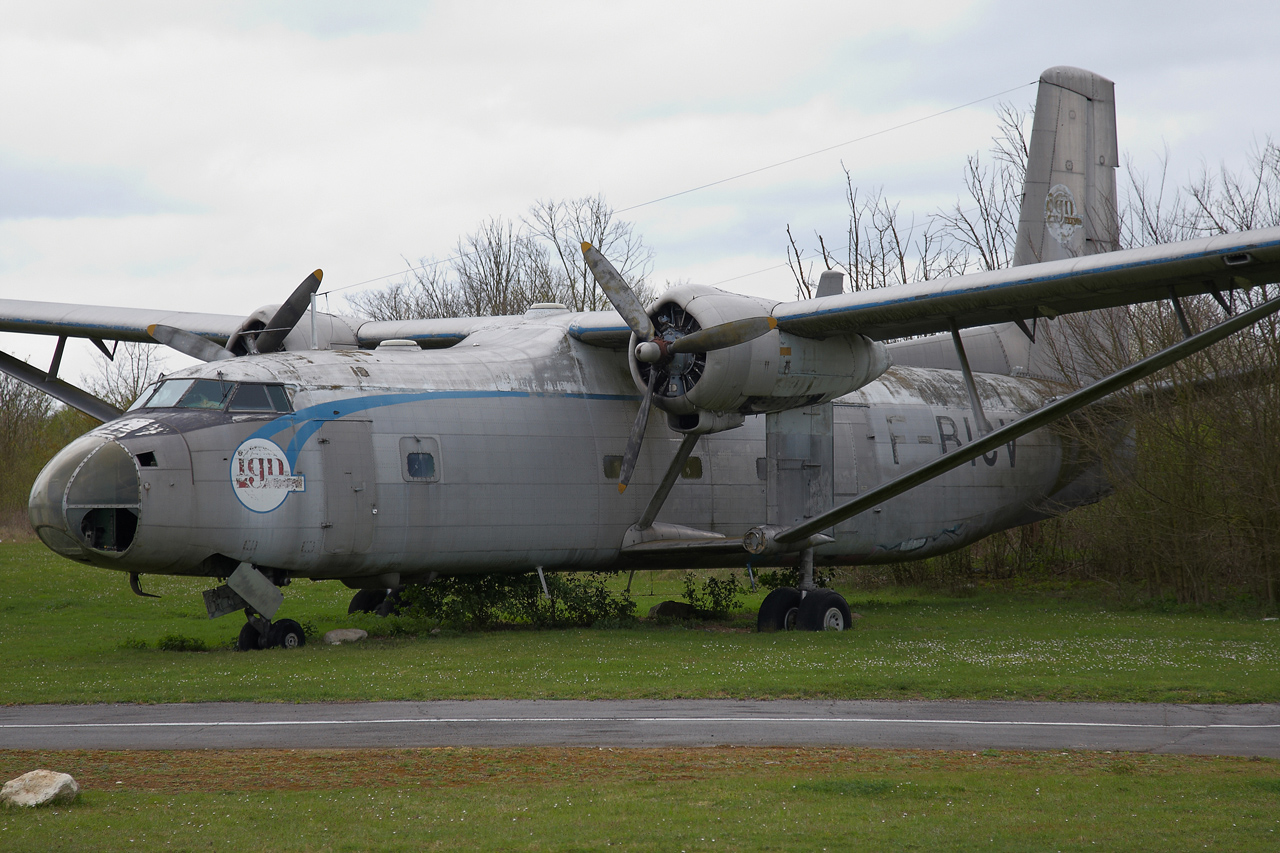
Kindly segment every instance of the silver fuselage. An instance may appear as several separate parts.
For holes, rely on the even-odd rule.
[[[619,495],[616,465],[641,399],[621,352],[581,344],[567,334],[567,315],[520,319],[473,334],[454,348],[296,351],[217,362],[174,373],[237,382],[282,382],[292,395],[291,414],[256,414],[176,408],[136,409],[69,444],[44,470],[32,491],[31,518],[46,545],[73,559],[128,572],[224,576],[242,561],[297,577],[352,579],[471,572],[746,565],[748,554],[640,557],[622,551],[623,536],[643,511],[682,439],[659,417],[652,418],[631,486]],[[816,559],[828,563],[892,562],[932,555],[1098,498],[1107,489],[1094,464],[1057,433],[1043,429],[834,528],[836,542],[817,548]],[[824,480],[818,504],[838,503],[973,439],[970,403],[956,370],[896,368],[832,405],[834,476]],[[766,520],[766,418],[751,415],[739,429],[702,436],[657,520],[735,537]],[[1051,390],[1039,381],[992,375],[978,377],[986,416],[997,426],[1039,406]],[[122,507],[138,519],[125,548],[94,548],[83,519],[89,506]],[[407,452],[430,451],[430,477],[406,468]],[[269,490],[253,492],[242,460],[252,447],[269,449],[247,468]],[[795,554],[753,559],[753,565],[794,564]]]

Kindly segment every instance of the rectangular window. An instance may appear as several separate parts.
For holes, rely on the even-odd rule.
[[[216,409],[222,409],[230,393],[235,387],[235,383],[212,379],[198,379],[193,382],[191,387],[177,405],[183,408]]]
[[[176,406],[178,401],[195,381],[191,379],[165,380],[147,402],[144,407],[151,408],[166,408]]]
[[[435,463],[433,454],[426,452],[410,452],[406,458],[407,472],[411,479],[431,480],[435,479]]]
[[[623,457],[619,455],[605,455],[603,458],[603,473],[605,478],[609,480],[620,480],[622,461]]]
[[[690,456],[686,462],[681,473],[681,477],[685,479],[701,479],[703,475],[703,471],[702,460],[696,456]]]
[[[282,386],[253,383],[242,383],[232,397],[228,409],[234,411],[287,412],[291,410],[288,398]]]
[[[407,482],[438,482],[440,478],[440,457],[438,440],[434,437],[426,436],[406,436],[399,439],[399,446],[403,479]]]

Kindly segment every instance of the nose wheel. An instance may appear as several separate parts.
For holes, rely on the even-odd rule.
[[[269,648],[278,648],[293,649],[305,645],[305,633],[298,622],[288,619],[269,621],[255,615],[242,628],[237,640],[237,649],[241,651],[259,650]],[[258,623],[265,623],[265,632],[263,626]]]

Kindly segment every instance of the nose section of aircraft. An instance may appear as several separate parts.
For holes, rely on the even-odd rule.
[[[74,559],[93,560],[95,556],[117,557],[124,554],[133,542],[141,512],[141,480],[136,460],[122,445],[108,438],[88,434],[69,445],[53,458],[35,480],[29,502],[29,518],[41,540],[55,552]]]

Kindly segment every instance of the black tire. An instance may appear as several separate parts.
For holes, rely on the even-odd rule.
[[[305,634],[299,623],[293,620],[285,619],[273,623],[268,633],[267,640],[267,646],[271,648],[282,647],[288,649],[298,648],[304,646],[306,641]]]
[[[237,650],[242,651],[260,650],[262,647],[261,642],[262,636],[253,624],[246,622],[240,631],[236,646]]]
[[[800,604],[797,619],[797,628],[810,631],[834,630],[838,631],[849,630],[852,626],[852,615],[847,603],[839,593],[826,589],[817,589],[808,593]]]
[[[349,605],[348,614],[361,613],[374,613],[387,597],[388,589],[362,589],[355,593]]]
[[[770,592],[763,601],[758,612],[757,625],[758,632],[772,632],[782,630],[792,630],[796,625],[801,599],[801,593],[797,588],[781,587]]]
[[[401,593],[405,587],[401,586],[388,591],[384,599],[377,607],[374,612],[381,617],[385,617],[389,615],[399,615],[400,609],[402,602]]]

